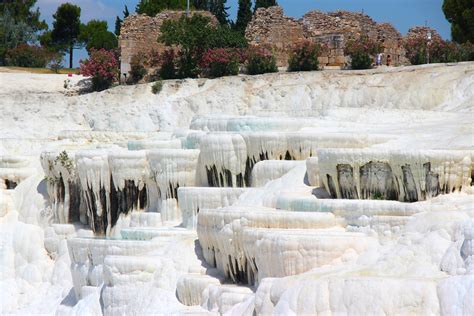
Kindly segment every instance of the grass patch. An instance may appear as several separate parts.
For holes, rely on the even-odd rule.
[[[160,79],[160,81],[156,81],[152,86],[152,93],[155,94],[159,94],[161,91],[163,87],[163,83]]]
[[[54,71],[48,68],[35,68],[15,67],[0,67],[0,72],[22,72],[38,74],[56,74]],[[63,68],[63,69],[58,70],[58,74],[68,74],[70,73],[75,74],[79,74],[80,71],[79,68],[75,68],[71,69],[67,68]]]

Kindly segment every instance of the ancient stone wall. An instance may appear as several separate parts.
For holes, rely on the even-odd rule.
[[[144,53],[146,54],[154,51],[158,53],[162,52],[167,48],[164,44],[158,42],[158,37],[161,35],[160,28],[164,21],[169,20],[176,20],[185,14],[185,11],[171,11],[167,10],[159,13],[154,17],[136,14],[130,16],[125,19],[121,27],[121,34],[119,38],[119,44],[121,51],[121,74],[130,72],[130,63],[133,56],[139,53]],[[190,11],[191,16],[197,14],[210,17],[212,19],[212,23],[217,24],[217,20],[210,12],[204,11]]]
[[[287,66],[288,51],[291,46],[297,42],[306,39],[324,44],[329,49],[319,59],[321,66],[343,66],[346,62],[344,51],[345,42],[349,39],[357,39],[364,35],[385,45],[384,57],[391,55],[393,64],[399,65],[399,57],[404,54],[401,45],[401,35],[393,26],[387,23],[378,24],[367,15],[361,13],[345,11],[340,11],[325,13],[316,10],[306,13],[301,19],[297,20],[284,16],[283,10],[279,7],[272,7],[265,9],[259,9],[248,26],[246,32],[246,36],[250,43],[256,45],[270,45],[278,48],[278,56],[279,66]]]
[[[410,28],[406,36],[407,38],[416,37],[421,37],[425,38],[427,37],[427,33],[430,32],[431,34],[432,39],[436,39],[441,41],[442,39],[438,32],[434,29],[429,27],[423,26],[416,26],[411,28]]]
[[[391,24],[387,23],[382,23],[377,25],[377,41],[383,44],[384,48],[382,64],[387,64],[387,57],[390,56],[392,61],[392,65],[401,65],[409,63],[405,57],[405,51],[402,44],[403,40],[402,36]]]
[[[387,57],[390,56],[393,65],[407,64],[403,47],[401,34],[389,23],[377,23],[368,16],[362,13],[343,11],[325,13],[316,10],[308,12],[299,20],[285,16],[282,7],[275,6],[267,8],[259,8],[255,13],[244,34],[251,45],[271,47],[275,53],[279,67],[286,67],[288,63],[288,56],[291,49],[296,43],[306,40],[322,43],[328,48],[319,59],[321,66],[344,66],[347,62],[347,58],[344,54],[345,42],[350,39],[357,39],[364,35],[384,45],[383,63],[387,63]],[[164,11],[153,17],[142,15],[133,15],[125,19],[119,39],[122,57],[121,72],[126,74],[130,69],[130,62],[132,57],[139,53],[162,52],[166,47],[157,41],[163,21],[170,19],[179,19],[185,12],[183,11]],[[200,14],[212,17],[212,22],[217,24],[217,20],[207,11],[192,11],[191,14]],[[412,29],[408,35],[423,31],[425,35],[427,31],[422,27]],[[433,36],[439,36],[437,32],[432,30]]]
[[[287,66],[288,53],[294,44],[305,39],[302,25],[297,20],[285,16],[282,8],[278,6],[274,6],[266,9],[262,8],[257,9],[251,21],[248,25],[245,33],[250,45],[256,45],[269,46],[273,47],[276,57],[278,66]]]

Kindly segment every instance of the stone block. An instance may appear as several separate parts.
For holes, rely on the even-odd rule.
[[[340,55],[338,56],[336,56],[335,59],[335,63],[338,64],[343,65],[345,62],[345,56],[341,55],[343,56]]]
[[[329,59],[326,55],[326,57],[318,57],[318,61],[320,65],[327,65],[329,63]]]

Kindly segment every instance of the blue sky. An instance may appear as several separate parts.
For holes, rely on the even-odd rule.
[[[298,18],[302,16],[307,11],[316,9],[325,12],[338,10],[339,9],[353,11],[363,11],[370,16],[377,22],[388,22],[393,24],[402,34],[406,34],[409,28],[416,25],[423,25],[426,23],[430,26],[438,30],[442,37],[446,39],[450,39],[450,24],[447,22],[441,9],[443,0],[279,0],[278,2],[284,9],[286,15]],[[52,15],[60,4],[67,2],[73,3],[82,7],[82,22],[86,22],[92,19],[99,19],[108,21],[109,30],[113,30],[116,16],[121,15],[125,5],[127,5],[131,13],[133,13],[138,0],[38,0],[37,4],[41,11],[43,17],[51,26],[52,20]],[[229,12],[233,20],[235,18],[237,10],[237,0],[228,0],[227,4],[230,8]],[[79,60],[87,57],[85,50],[76,50],[73,63],[77,66]]]

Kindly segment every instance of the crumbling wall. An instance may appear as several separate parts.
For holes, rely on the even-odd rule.
[[[363,13],[344,11],[325,13],[316,10],[308,12],[299,20],[285,16],[282,8],[278,6],[266,8],[259,8],[255,13],[246,30],[245,35],[250,45],[271,47],[276,56],[278,67],[284,67],[288,66],[288,56],[291,49],[295,44],[304,40],[309,40],[321,43],[327,48],[319,59],[321,66],[343,66],[347,63],[344,51],[345,42],[350,39],[357,39],[364,35],[384,45],[383,63],[387,63],[387,56],[391,57],[392,65],[406,64],[401,34],[389,23],[378,23]],[[130,69],[130,62],[132,57],[139,53],[161,52],[167,47],[157,41],[160,34],[160,28],[164,21],[170,19],[177,19],[184,15],[185,11],[164,11],[153,17],[142,15],[134,15],[127,17],[122,25],[121,34],[119,38],[122,59],[121,66],[121,73],[127,73]],[[190,15],[199,14],[211,17],[214,24],[218,23],[215,17],[207,11],[192,11]],[[415,28],[414,31],[421,32],[423,28]],[[433,29],[433,35],[437,33]]]
[[[360,13],[345,11],[339,11],[327,13],[323,13],[319,11],[310,11],[304,15],[300,21],[304,27],[305,35],[310,38],[316,36],[331,33],[344,33],[347,39],[358,39],[362,35],[366,35],[373,39],[376,39],[378,34],[377,23],[374,21],[367,15]]]
[[[285,16],[282,8],[278,6],[257,9],[250,23],[248,24],[245,35],[250,45],[265,46],[271,46],[274,50],[276,57],[278,67],[287,66],[288,53],[294,44],[305,39],[302,25],[295,19]]]
[[[427,33],[430,32],[431,34],[431,38],[433,39],[440,40],[441,42],[442,39],[438,32],[434,29],[426,26],[416,26],[411,28],[410,28],[406,36],[408,38],[420,37],[427,38]]]
[[[377,41],[383,44],[384,48],[382,64],[387,64],[387,57],[390,56],[392,60],[392,65],[400,65],[409,63],[405,56],[405,51],[402,44],[402,35],[389,23],[382,23],[377,25]]]
[[[139,53],[143,53],[147,54],[153,52],[161,53],[167,48],[164,44],[158,42],[158,38],[161,34],[160,29],[164,21],[169,20],[176,20],[187,13],[184,11],[174,11],[166,10],[159,13],[154,17],[138,14],[131,15],[125,19],[121,27],[121,33],[119,39],[119,44],[121,51],[121,74],[128,73],[130,70],[130,63],[133,56]],[[191,11],[190,14],[192,16],[197,14],[210,17],[212,21],[212,23],[217,24],[216,18],[208,11]]]
[[[404,54],[401,45],[401,35],[393,26],[387,23],[378,24],[367,15],[361,13],[345,11],[340,11],[325,13],[315,10],[306,13],[301,19],[297,20],[284,16],[282,8],[278,7],[259,8],[247,28],[246,37],[252,45],[269,45],[277,48],[277,55],[279,66],[287,66],[289,48],[299,41],[307,39],[323,44],[328,48],[319,59],[321,65],[342,66],[347,62],[344,53],[345,42],[350,39],[359,39],[362,35],[366,35],[370,38],[385,45],[384,57],[391,55],[393,64],[399,64],[399,57]]]

